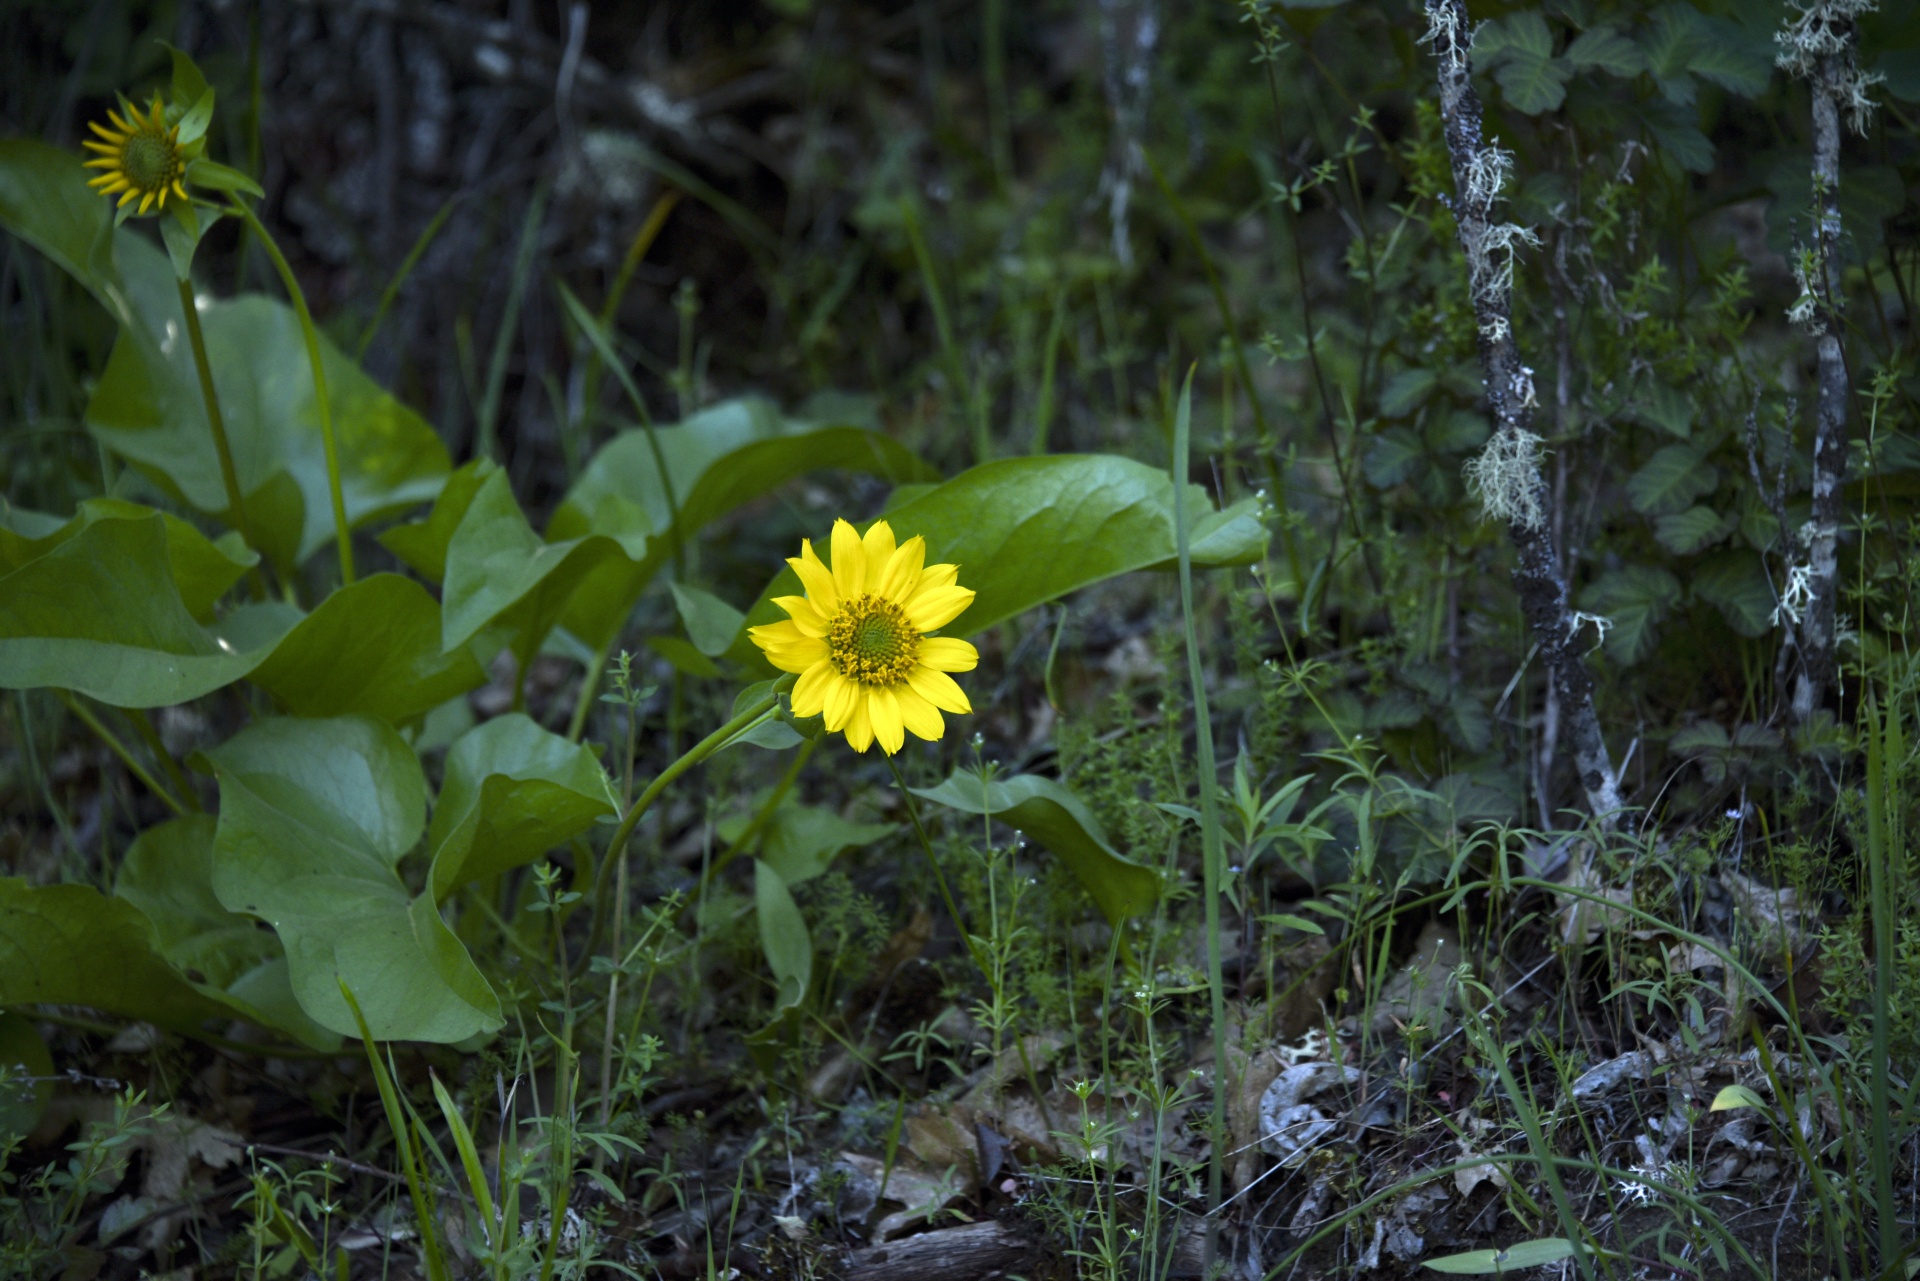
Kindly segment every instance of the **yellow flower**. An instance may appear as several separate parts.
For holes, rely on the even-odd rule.
[[[847,521],[838,520],[831,533],[831,570],[817,558],[810,541],[803,540],[801,557],[788,559],[806,589],[806,595],[775,598],[789,619],[749,630],[775,668],[800,675],[791,695],[794,716],[824,715],[828,732],[844,732],[849,745],[862,753],[876,740],[889,756],[902,748],[906,729],[931,742],[946,732],[942,712],[970,713],[968,697],[946,673],[970,671],[978,664],[977,650],[965,641],[930,636],[964,611],[976,596],[972,590],[957,586],[957,565],[924,565],[926,542],[917,536],[898,546],[888,522],[878,520],[862,538]]]
[[[184,201],[188,198],[183,182],[189,157],[180,139],[180,124],[168,125],[161,96],[155,92],[149,117],[123,102],[127,118],[109,110],[113,131],[94,121],[89,124],[100,140],[85,139],[83,146],[98,154],[85,165],[106,171],[91,179],[88,184],[110,195],[120,193],[120,208],[138,198],[140,202],[137,213],[144,216],[155,205],[164,210],[169,193]]]

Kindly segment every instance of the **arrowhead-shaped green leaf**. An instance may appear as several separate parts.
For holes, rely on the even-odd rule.
[[[332,593],[282,639],[272,654],[251,673],[251,681],[272,693],[289,713],[308,718],[362,713],[399,725],[417,719],[445,701],[486,683],[486,672],[465,648],[442,651],[441,606],[416,581],[394,574],[376,574]]]
[[[427,843],[432,858],[431,893],[440,902],[457,886],[527,864],[616,810],[610,783],[592,751],[546,730],[522,714],[508,714],[483,723],[458,738],[447,753],[445,780],[435,806]]]
[[[74,520],[45,538],[33,541],[0,531],[0,688],[69,688],[118,707],[151,707],[184,702],[239,679],[258,666],[300,615],[292,607],[276,604],[244,606],[210,627],[201,621],[215,599],[250,560],[235,559],[231,548],[209,543],[182,522],[128,503],[88,503]]]
[[[886,518],[901,542],[917,534],[927,538],[927,563],[958,563],[960,585],[975,590],[976,600],[943,634],[963,637],[1092,583],[1134,570],[1174,568],[1173,482],[1164,471],[1109,455],[1055,455],[1001,460],[976,467],[888,511]],[[1252,499],[1216,513],[1196,485],[1190,509],[1204,513],[1193,524],[1190,555],[1197,568],[1251,564],[1262,555],[1267,537]],[[786,617],[770,598],[802,593],[791,568],[782,570],[747,616],[750,626]],[[763,662],[743,632],[729,654],[743,662]]]
[[[1152,909],[1162,889],[1159,874],[1115,852],[1097,818],[1071,790],[1056,781],[1033,775],[1016,775],[989,781],[964,771],[958,771],[933,789],[913,789],[915,794],[969,814],[987,814],[1021,831],[1065,861],[1112,924]]]
[[[892,438],[866,428],[784,416],[768,402],[744,398],[714,406],[678,425],[656,428],[656,438],[678,506],[680,538],[685,539],[745,503],[802,474],[829,469],[860,471],[900,483],[936,480],[938,473]],[[570,602],[563,621],[569,630],[592,647],[602,647],[617,633],[641,592],[673,555],[675,543],[666,489],[644,430],[627,430],[599,451],[556,512],[546,532],[551,539],[572,539],[595,533],[619,538],[630,563],[608,562],[598,568],[585,588]]]
[[[223,907],[269,921],[286,948],[293,991],[307,1014],[332,1031],[357,1036],[356,1023],[339,990],[343,979],[356,995],[377,1038],[451,1042],[500,1027],[499,1001],[440,916],[431,895],[412,896],[398,877],[395,864],[419,840],[425,821],[426,788],[416,757],[390,726],[367,717],[346,717],[326,720],[271,719],[256,723],[208,754],[221,784],[221,810],[215,844],[214,888]]]
[[[847,849],[869,844],[897,830],[893,824],[865,823],[846,819],[829,810],[790,801],[776,809],[763,826],[754,855],[777,870],[787,886],[799,884],[823,873],[837,855]],[[744,816],[734,816],[721,821],[717,828],[723,838],[733,843],[743,835],[751,820]]]

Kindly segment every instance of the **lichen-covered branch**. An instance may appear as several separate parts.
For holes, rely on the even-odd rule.
[[[1513,577],[1523,610],[1551,681],[1573,760],[1591,812],[1603,824],[1610,825],[1623,806],[1616,773],[1600,729],[1592,698],[1592,679],[1579,649],[1567,583],[1555,550],[1549,514],[1551,495],[1538,464],[1544,442],[1530,429],[1536,398],[1532,371],[1522,362],[1512,326],[1512,286],[1516,248],[1536,241],[1530,230],[1495,218],[1495,205],[1513,158],[1483,135],[1481,102],[1471,83],[1471,28],[1463,0],[1428,0],[1429,40],[1437,60],[1441,110],[1457,195],[1453,208],[1469,274],[1469,288],[1479,330],[1478,345],[1494,432],[1486,450],[1469,464],[1466,478],[1492,516],[1506,521],[1517,556]]]
[[[1810,598],[1797,617],[1802,662],[1790,702],[1797,721],[1810,719],[1835,681],[1837,557],[1841,494],[1847,459],[1847,410],[1851,391],[1840,334],[1842,287],[1840,263],[1839,156],[1842,111],[1856,132],[1864,132],[1873,105],[1867,94],[1873,80],[1858,69],[1856,18],[1876,7],[1876,0],[1796,0],[1793,14],[1778,35],[1778,66],[1809,81],[1813,130],[1812,185],[1818,208],[1813,242],[1798,267],[1802,293],[1789,315],[1816,336],[1817,376],[1810,518],[1800,535],[1806,549],[1805,573]]]

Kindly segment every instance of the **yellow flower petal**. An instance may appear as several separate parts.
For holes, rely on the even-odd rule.
[[[125,141],[125,133],[111,131],[97,122],[89,121],[89,127],[107,143],[117,144]]]
[[[945,723],[940,711],[908,685],[893,690],[905,728],[924,740],[937,742],[945,733]]]
[[[826,693],[824,707],[825,727],[830,732],[839,732],[847,727],[857,708],[864,709],[864,687],[841,676],[837,681],[831,682]]]
[[[860,696],[854,703],[854,709],[845,727],[845,732],[848,743],[856,752],[864,753],[872,743],[874,736],[874,730],[871,722],[868,699]]]
[[[825,637],[828,622],[805,596],[785,596],[774,599],[773,603],[787,612],[794,627],[803,634],[812,637]]]
[[[927,567],[922,571],[914,594],[942,587],[953,585],[957,580],[959,566],[952,564],[939,564]]]
[[[919,659],[921,663],[937,671],[946,672],[962,672],[974,670],[978,664],[978,651],[973,645],[965,641],[951,638],[929,638],[921,640]]]
[[[121,118],[111,107],[108,111],[109,119],[122,134],[129,135],[137,131],[136,126]],[[130,110],[130,114],[137,120],[139,118],[137,111]]]
[[[914,668],[908,675],[909,688],[941,710],[957,714],[970,713],[972,709],[966,695],[952,679],[943,672],[923,665]]]
[[[833,669],[830,662],[823,660],[808,668],[796,683],[791,694],[792,711],[795,716],[803,718],[821,714],[824,709],[828,693],[836,680],[844,683],[845,678],[838,675]]]
[[[808,596],[823,614],[829,614],[837,608],[840,599],[831,574],[815,553],[809,540],[803,540],[801,556],[787,561],[800,579]]]
[[[956,586],[948,586],[920,592],[904,607],[911,624],[923,634],[934,631],[950,622],[967,608],[976,597],[973,590]]]
[[[835,522],[831,536],[831,568],[835,589],[842,602],[854,599],[865,592],[866,564],[864,548],[858,534],[850,523],[842,519]]]
[[[888,563],[880,585],[876,590],[882,596],[903,606],[917,588],[924,562],[926,546],[923,536],[915,536],[898,547]]]
[[[872,525],[862,539],[863,554],[866,562],[866,577],[862,591],[871,594],[881,594],[881,584],[888,572],[896,547],[895,537],[888,522],[880,519]]]
[[[868,696],[868,711],[875,737],[886,754],[893,755],[900,751],[904,743],[904,723],[901,708],[892,688],[878,687],[871,690]]]

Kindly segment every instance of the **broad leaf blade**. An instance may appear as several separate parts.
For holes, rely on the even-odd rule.
[[[358,1035],[353,1014],[339,992],[342,980],[354,991],[377,1038],[452,1042],[501,1026],[498,1000],[426,896],[412,898],[394,867],[420,836],[425,816],[425,784],[415,755],[390,727],[368,717],[323,720],[270,719],[255,724],[208,754],[221,783],[221,811],[215,845],[214,888],[223,907],[269,921],[286,947],[293,990],[303,1009],[321,1025],[344,1035]]]
[[[933,789],[913,789],[915,794],[966,813],[987,814],[1021,831],[1062,859],[1089,892],[1111,924],[1150,910],[1162,891],[1159,874],[1122,856],[1112,848],[1100,823],[1074,793],[1060,783],[1034,775],[1016,775],[986,782],[972,773],[959,771]]]

